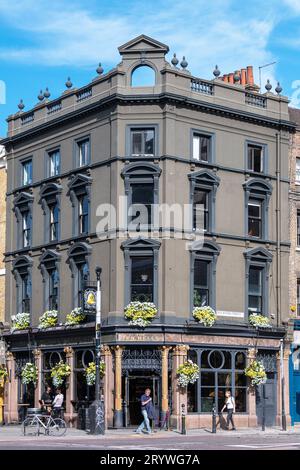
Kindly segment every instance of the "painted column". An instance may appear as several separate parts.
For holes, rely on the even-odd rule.
[[[290,349],[290,345],[288,342],[283,352],[283,363],[284,385],[284,394],[283,394],[285,402],[285,407],[286,421],[287,427],[291,425],[290,407],[289,380],[289,365]],[[282,386],[281,382],[280,351],[277,354],[277,375],[278,379],[277,384],[277,411],[276,424],[281,427],[282,421]]]
[[[101,358],[105,364],[105,374],[103,380],[103,389],[105,408],[105,427],[107,430],[108,426],[113,426],[113,394],[114,386],[112,378],[113,378],[112,372],[113,368],[112,363],[112,356],[110,348],[108,345],[102,345],[101,350]]]
[[[172,405],[171,426],[175,426],[179,431],[181,428],[181,421],[182,405],[184,405],[185,413],[187,410],[187,388],[185,387],[183,388],[178,386],[177,377],[177,371],[178,367],[184,363],[187,359],[187,353],[189,349],[189,345],[176,345],[173,350],[172,373]]]
[[[248,422],[249,427],[253,427],[257,426],[256,402],[256,397],[255,388],[253,387],[248,387]],[[256,358],[256,352],[255,348],[252,347],[248,349],[247,360],[247,365],[253,360]]]
[[[161,362],[162,360],[161,369],[161,380],[162,392],[161,413],[161,422],[164,422],[166,415],[167,412],[169,408],[168,391],[168,357],[171,347],[163,346],[161,349]]]
[[[76,414],[73,406],[71,402],[74,400],[75,388],[74,365],[75,360],[75,356],[73,348],[69,347],[64,347],[64,351],[66,355],[66,363],[70,366],[71,370],[69,377],[66,380],[66,395],[65,400],[66,398],[65,408],[66,412],[65,413],[65,418],[70,427],[74,427],[76,418]]]
[[[115,384],[114,417],[114,427],[116,428],[123,427],[123,423],[122,400],[122,353],[124,348],[118,345],[113,348],[115,355]]]
[[[43,392],[42,387],[43,386],[42,381],[42,354],[41,350],[37,349],[36,348],[33,352],[34,361],[36,368],[37,366],[38,373],[38,377],[37,382],[35,388],[34,405],[37,409],[40,405],[39,404],[39,399],[40,401]]]
[[[5,422],[8,423],[18,422],[18,409],[17,380],[15,376],[15,357],[11,352],[7,352],[6,356],[8,373],[8,380],[5,389]]]

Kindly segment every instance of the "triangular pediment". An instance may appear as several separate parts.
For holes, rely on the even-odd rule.
[[[51,261],[55,261],[61,257],[61,255],[57,252],[54,250],[49,249],[44,252],[44,253],[40,258],[40,264],[46,264],[46,263]]]
[[[85,185],[91,184],[92,182],[92,178],[84,174],[80,174],[82,173],[78,174],[68,183],[69,189],[73,189],[80,186]]]
[[[14,200],[14,204],[15,206],[19,206],[23,204],[26,204],[33,201],[34,197],[29,193],[25,192],[21,192]]]
[[[188,176],[190,180],[193,180],[197,182],[204,182],[206,183],[219,185],[220,181],[220,178],[214,173],[206,169],[201,169],[201,170],[191,173]]]
[[[273,257],[272,253],[265,248],[263,247],[257,247],[255,248],[249,249],[244,252],[244,254],[245,258],[249,259],[253,259],[265,261],[271,261]]]
[[[144,35],[141,35],[137,37],[120,46],[118,49],[121,55],[128,53],[137,52],[158,52],[166,54],[169,50],[168,46],[148,36]]]
[[[123,249],[146,248],[159,248],[160,244],[161,244],[160,241],[149,238],[138,237],[140,238],[130,239],[129,239],[125,241],[121,245]]]

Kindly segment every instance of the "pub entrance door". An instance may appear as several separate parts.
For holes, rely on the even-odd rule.
[[[160,377],[154,374],[150,375],[129,375],[124,377],[125,401],[127,408],[125,415],[124,423],[125,427],[130,426],[137,426],[143,420],[141,412],[141,397],[144,393],[146,388],[150,388],[152,400],[155,409],[156,421],[156,426],[160,415],[161,393],[161,384]]]

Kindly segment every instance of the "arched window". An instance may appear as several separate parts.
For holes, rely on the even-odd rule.
[[[141,65],[137,67],[132,71],[131,80],[131,86],[134,87],[142,87],[155,86],[155,72],[150,66],[146,65]]]

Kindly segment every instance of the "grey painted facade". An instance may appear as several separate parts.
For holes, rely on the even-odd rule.
[[[32,328],[36,327],[45,307],[46,271],[43,257],[51,255],[59,274],[59,314],[61,323],[76,304],[76,255],[87,261],[90,277],[94,279],[96,265],[102,266],[102,295],[103,341],[110,345],[136,343],[142,345],[180,344],[182,332],[198,345],[211,344],[214,336],[224,339],[215,346],[238,345],[241,338],[252,338],[254,334],[248,323],[248,281],[249,265],[262,266],[264,270],[263,314],[269,315],[274,329],[259,333],[263,346],[276,351],[283,333],[282,325],[289,317],[288,277],[289,269],[289,227],[288,204],[289,180],[288,157],[289,136],[294,127],[289,119],[287,98],[265,93],[266,108],[247,104],[246,95],[249,91],[243,85],[232,85],[217,79],[200,82],[211,87],[212,94],[193,91],[190,84],[199,80],[188,72],[171,66],[166,60],[167,46],[143,36],[120,48],[122,62],[107,74],[97,77],[85,88],[66,90],[58,100],[39,103],[31,111],[18,113],[8,118],[8,136],[1,142],[6,146],[8,183],[7,188],[6,277],[6,322],[18,310],[18,276],[14,267],[19,258],[30,260],[32,294],[31,299]],[[186,249],[187,239],[165,238],[164,233],[174,227],[160,226],[157,237],[151,243],[124,239],[97,239],[96,230],[99,219],[95,214],[100,203],[111,203],[119,210],[118,197],[128,194],[131,176],[130,169],[135,167],[137,172],[146,164],[142,173],[154,178],[155,200],[162,204],[189,204],[195,184],[210,190],[211,220],[205,238],[205,250]],[[139,340],[139,330],[129,327],[124,317],[124,308],[129,298],[129,255],[141,245],[145,252],[154,251],[154,299],[158,309],[158,316],[146,331],[153,334],[153,340]],[[201,328],[192,318],[193,276],[193,261],[195,257],[211,259],[211,305],[220,313],[216,326],[211,329]],[[32,238],[30,247],[20,249],[15,203],[21,195],[29,199],[32,207]],[[46,185],[51,185],[59,202],[59,239],[51,242],[45,234],[47,211],[43,195]],[[246,201],[252,191],[263,200],[263,227],[261,239],[250,237],[247,230]],[[154,156],[131,156],[130,128],[152,128],[155,132]],[[192,132],[211,136],[211,159],[204,163],[192,157]],[[88,234],[77,235],[77,192],[86,191],[89,202]],[[131,87],[131,73],[139,65],[148,65],[154,69],[156,78],[153,87]],[[262,146],[264,153],[263,171],[259,173],[248,170],[245,155],[247,142]],[[60,176],[45,178],[46,159],[50,149],[60,149]],[[93,332],[85,325],[70,332],[61,327],[56,331],[62,345],[69,345],[73,333],[75,346],[82,331]],[[32,158],[33,183],[24,187],[21,183],[21,161]],[[78,167],[77,142],[89,138],[89,152],[86,166]],[[52,336],[43,333],[42,347],[51,346]],[[25,348],[8,334],[12,349]],[[162,342],[155,340],[155,333],[172,334]],[[136,340],[120,340],[120,334],[136,335]],[[50,112],[56,102],[60,103],[56,112]]]

